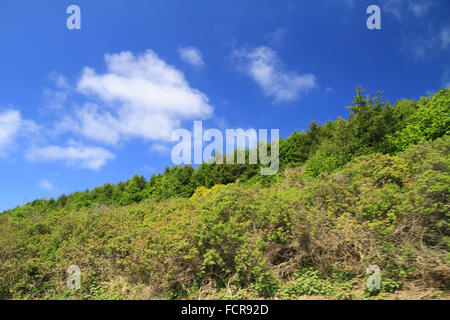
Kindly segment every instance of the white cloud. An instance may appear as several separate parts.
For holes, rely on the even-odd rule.
[[[205,64],[203,60],[201,52],[198,48],[194,47],[183,47],[178,50],[181,59],[185,62],[198,68],[202,68]]]
[[[115,145],[120,139],[120,128],[121,124],[108,112],[102,110],[97,104],[87,103],[85,105],[75,112],[75,118],[70,116],[64,116],[55,126],[55,133],[60,133],[68,131],[77,133],[82,135],[85,137],[96,141]]]
[[[0,156],[2,156],[4,151],[6,147],[10,145],[19,132],[20,128],[22,124],[22,119],[19,111],[15,110],[6,110],[0,114]]]
[[[54,191],[55,188],[52,183],[50,183],[47,179],[43,179],[39,181],[39,188],[43,189],[50,192]]]
[[[180,125],[181,120],[188,119],[202,119],[211,116],[213,109],[209,104],[209,100],[207,96],[198,90],[191,88],[181,72],[164,62],[153,51],[148,50],[144,55],[135,56],[130,52],[124,52],[105,56],[107,74],[97,74],[93,69],[85,67],[76,88],[80,93],[97,98],[103,103],[103,107],[87,105],[77,112],[76,118],[65,122],[70,124],[79,123],[75,127],[86,137],[99,141],[115,143],[121,138],[132,137],[138,137],[150,140],[157,140],[170,141],[171,131]]]
[[[302,94],[306,93],[316,87],[316,79],[314,75],[310,74],[299,75],[294,72],[285,71],[283,65],[276,52],[268,47],[262,46],[251,50],[241,49],[232,52],[232,57],[236,59],[238,64],[238,68],[247,74],[257,82],[267,96],[273,97],[275,103],[287,101],[294,101]]]
[[[97,147],[88,147],[72,142],[66,147],[62,147],[53,145],[40,148],[36,147],[31,148],[26,155],[26,158],[30,161],[36,162],[47,161],[64,161],[67,165],[78,166],[89,169],[98,170],[105,165],[107,161],[115,159],[114,155],[105,149]]]

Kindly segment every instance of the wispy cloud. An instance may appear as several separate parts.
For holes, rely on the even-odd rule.
[[[56,72],[57,71],[53,71],[48,74],[48,78],[53,82],[54,82],[56,88],[62,89],[66,89],[69,88],[69,84],[67,79],[61,74]]]
[[[235,48],[238,42],[237,38],[234,34],[235,30],[235,28],[229,24],[225,23],[221,23],[223,24],[216,25],[214,28],[214,32],[220,39],[223,44],[229,47]]]
[[[328,94],[333,94],[335,92],[333,88],[329,87],[326,87],[325,89],[325,93]]]
[[[19,111],[15,110],[7,110],[0,113],[0,156],[4,155],[5,148],[11,144],[18,133],[22,123],[22,119]]]
[[[43,180],[40,180],[38,185],[40,189],[41,189],[45,190],[49,192],[53,192],[55,189],[54,185],[51,183],[46,179],[41,179]]]
[[[54,145],[38,148],[40,147],[34,147],[28,150],[26,157],[29,161],[35,162],[52,161],[62,161],[71,166],[77,166],[84,168],[95,170],[101,169],[107,162],[107,161],[115,159],[114,155],[105,149],[97,147],[88,147],[78,143],[70,142],[68,146],[63,147]]]
[[[263,90],[266,95],[274,98],[274,103],[294,101],[298,99],[301,94],[307,93],[317,86],[316,77],[311,74],[306,74],[300,75],[295,72],[285,70],[284,66],[277,53],[269,47],[262,46],[251,50],[243,49],[233,51],[232,56],[235,60],[239,70],[243,71],[255,81]]]
[[[382,8],[382,11],[387,13],[391,15],[400,20],[401,20],[406,16],[411,16],[411,14],[418,18],[424,17],[429,11],[432,6],[436,4],[436,1],[428,0],[384,0],[379,4]],[[339,0],[337,1],[352,8],[354,8],[358,0]]]
[[[61,109],[63,108],[66,101],[67,100],[68,92],[64,90],[55,90],[48,88],[43,89],[44,103],[45,107],[52,109]]]
[[[383,8],[383,12],[386,12],[391,14],[398,19],[402,19],[403,15],[403,7],[404,3],[403,0],[389,0],[384,2],[382,8]]]
[[[61,109],[64,107],[65,103],[71,92],[68,80],[62,75],[54,71],[51,71],[48,76],[49,80],[53,83],[53,88],[44,88],[43,92],[44,100],[44,106],[50,109],[55,110]]]
[[[276,30],[265,35],[265,39],[269,42],[269,44],[276,47],[281,46],[282,43],[287,33],[287,29],[281,28],[277,28]]]
[[[447,49],[450,45],[450,26],[446,26],[448,27],[443,28],[440,33],[439,36],[441,42],[441,46],[443,49]]]
[[[437,30],[430,27],[427,32],[423,35],[418,37],[406,37],[404,40],[404,48],[415,60],[419,60],[428,57],[432,56],[436,53],[442,52],[450,48],[450,26],[444,26]]]
[[[392,15],[397,19],[402,20],[405,16],[411,16],[411,14],[417,18],[421,18],[425,16],[429,11],[429,9],[435,4],[429,0],[384,0],[382,7],[383,11],[388,13]]]
[[[409,9],[413,12],[415,16],[420,17],[424,16],[428,11],[432,5],[432,3],[428,2],[423,2],[419,3],[410,3],[409,5]]]
[[[168,146],[161,144],[156,143],[151,146],[150,150],[155,151],[159,153],[166,153],[170,152],[170,148]]]
[[[416,61],[426,58],[446,49],[450,46],[450,32],[448,27],[443,26],[437,27],[435,23],[432,19],[428,19],[429,13],[434,9],[438,10],[446,0],[382,0],[379,5],[382,9],[382,13],[397,20],[402,24],[399,27],[403,34],[401,49]],[[346,5],[353,8],[357,0],[339,0],[339,3]],[[422,27],[422,31],[416,32],[413,35],[410,31],[411,24],[416,24],[419,28]]]
[[[178,50],[179,55],[182,60],[187,63],[197,68],[202,68],[205,64],[203,60],[202,54],[200,50],[198,48],[194,47],[183,47]]]

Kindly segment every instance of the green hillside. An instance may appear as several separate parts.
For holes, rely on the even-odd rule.
[[[280,142],[280,170],[277,176],[260,176],[258,165],[224,165],[205,163],[196,169],[190,166],[167,168],[164,173],[152,176],[149,180],[137,175],[128,181],[46,200],[38,200],[0,214],[0,299],[250,299],[259,298],[289,299],[310,298],[345,299],[450,299],[449,239],[450,149],[450,89],[445,89],[417,101],[404,99],[391,104],[379,96],[367,97],[359,87],[347,120],[341,119],[321,125],[313,122],[308,131],[296,132]],[[71,264],[81,267],[81,290],[68,290],[66,270]],[[367,267],[377,265],[381,271],[381,290],[366,289]]]

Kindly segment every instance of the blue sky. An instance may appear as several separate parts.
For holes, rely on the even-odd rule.
[[[177,128],[192,129],[194,120],[203,120],[204,128],[234,128],[279,129],[282,137],[306,128],[313,119],[322,124],[339,116],[347,117],[355,86],[361,84],[372,94],[381,89],[390,102],[402,98],[417,98],[450,84],[450,2],[446,0],[426,1],[392,0],[242,1],[94,0],[84,1],[42,0],[38,1],[0,0],[0,211],[42,197],[56,197],[62,194],[128,179],[135,173],[151,176],[170,164],[171,131]],[[373,4],[381,6],[381,30],[368,30],[366,8]],[[68,30],[66,8],[74,4],[81,8],[81,30]]]

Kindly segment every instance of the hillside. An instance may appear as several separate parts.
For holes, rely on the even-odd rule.
[[[391,298],[414,299],[450,299],[449,237],[450,137],[450,90],[446,89],[417,101],[404,99],[391,104],[379,96],[367,98],[359,87],[348,120],[341,119],[321,125],[313,122],[308,131],[296,132],[280,143],[280,173],[273,177],[260,177],[257,165],[223,165],[204,163],[197,170],[189,166],[168,168],[148,181],[143,177],[136,176],[126,182],[62,196],[58,199],[38,200],[0,214],[0,299],[184,299],[243,299],[264,298],[287,299],[310,298],[345,299],[376,299]],[[81,270],[81,290],[72,291],[66,287],[66,268],[77,264]],[[377,265],[381,271],[381,290],[366,290],[367,267]]]

